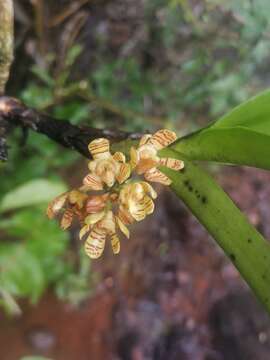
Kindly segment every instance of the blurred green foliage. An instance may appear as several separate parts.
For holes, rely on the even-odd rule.
[[[201,0],[194,3],[186,0],[152,0],[145,2],[143,28],[145,34],[138,52],[117,56],[109,51],[102,36],[97,41],[96,62],[89,65],[89,74],[84,74],[83,80],[73,77],[73,71],[84,49],[78,45],[71,47],[63,61],[59,64],[56,54],[47,56],[45,67],[33,66],[29,82],[18,95],[26,104],[40,110],[44,110],[61,119],[69,119],[73,124],[88,123],[91,118],[91,126],[105,127],[118,126],[129,131],[150,130],[160,127],[175,128],[181,132],[189,132],[243,101],[270,82],[267,76],[270,50],[269,35],[270,20],[269,16],[270,4],[269,0],[229,0],[225,2],[217,0]],[[59,297],[76,304],[87,295],[95,277],[91,272],[89,260],[82,254],[77,254],[74,261],[74,249],[70,252],[69,234],[61,232],[55,224],[48,221],[44,215],[44,205],[35,203],[1,214],[0,231],[1,236],[0,257],[0,299],[7,309],[14,312],[18,310],[11,296],[27,296],[35,303],[47,287],[53,285]],[[0,191],[0,204],[6,208],[7,194],[16,204],[19,186],[30,187],[32,181],[50,182],[64,185],[69,177],[59,175],[69,173],[69,169],[80,157],[74,152],[60,147],[40,134],[29,133],[26,147],[17,146],[22,142],[22,134],[16,131],[10,144],[9,161],[0,165],[1,186]],[[50,193],[47,187],[37,191]]]

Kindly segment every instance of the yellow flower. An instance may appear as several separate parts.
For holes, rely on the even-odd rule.
[[[143,220],[149,214],[153,213],[154,209],[154,203],[152,199],[156,199],[157,195],[151,185],[146,182],[142,181],[125,185],[120,192],[119,198],[120,204],[119,212],[120,216],[119,217],[125,225],[126,224],[131,223],[129,219],[133,219],[139,221]]]
[[[118,226],[121,231],[128,237],[129,235],[128,229],[121,222],[113,213],[110,209],[109,211],[104,211],[90,215],[85,218],[85,224],[82,228],[79,235],[80,239],[89,233],[86,239],[85,244],[85,249],[86,253],[90,258],[95,259],[99,258],[102,254],[105,246],[106,238],[110,239],[114,255],[120,253],[120,241],[118,236],[116,232]]]
[[[168,130],[164,129],[160,130],[153,135],[145,135],[141,138],[138,149],[132,147],[130,151],[130,161],[132,169],[135,169],[138,174],[140,175],[144,174],[144,176],[147,181],[156,182],[166,185],[171,185],[171,180],[165,175],[160,171],[156,168],[160,165],[166,166],[174,170],[181,170],[184,166],[184,162],[180,160],[169,158],[161,158],[157,155],[159,150],[166,147],[175,141],[177,137],[175,133]]]
[[[105,183],[109,187],[113,186],[117,180],[120,185],[129,178],[131,171],[130,165],[126,162],[125,155],[120,152],[116,152],[113,156],[110,152],[110,145],[108,140],[104,138],[100,138],[91,142],[88,147],[91,154],[94,160],[89,162],[89,167],[90,173],[84,178],[83,183],[90,190],[102,190]]]
[[[61,211],[61,210],[65,208],[60,224],[61,228],[65,230],[70,227],[71,224],[75,215],[81,220],[83,216],[83,208],[88,196],[82,192],[78,190],[72,190],[72,191],[64,193],[55,198],[47,207],[47,216],[51,219],[57,216]]]

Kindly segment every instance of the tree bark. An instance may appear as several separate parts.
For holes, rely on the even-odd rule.
[[[113,143],[120,142],[124,140],[138,140],[143,135],[140,133],[130,133],[122,131],[118,129],[98,129],[88,126],[78,126],[72,125],[69,121],[56,119],[48,115],[27,107],[17,99],[5,96],[0,97],[0,160],[7,160],[7,152],[8,148],[6,142],[7,134],[17,126],[23,130],[31,130],[42,134],[65,147],[75,150],[89,158],[90,154],[88,148],[89,142],[100,137],[108,138]]]
[[[13,54],[14,32],[14,17],[13,0],[0,0],[0,95],[4,94],[7,81],[9,77],[10,67],[12,63],[13,59]]]

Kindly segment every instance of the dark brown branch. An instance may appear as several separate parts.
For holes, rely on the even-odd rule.
[[[0,99],[0,160],[7,160],[7,154],[8,156],[6,140],[7,136],[14,128],[19,127],[25,130],[31,130],[45,135],[54,141],[65,147],[75,150],[87,157],[91,157],[88,150],[88,145],[90,141],[96,138],[103,137],[107,138],[113,142],[118,142],[129,139],[137,139],[142,135],[137,133],[129,133],[121,131],[117,129],[108,129],[104,130],[86,126],[76,126],[65,120],[59,120],[30,108],[27,107],[17,99],[2,96]]]

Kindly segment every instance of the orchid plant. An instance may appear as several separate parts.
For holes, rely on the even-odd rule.
[[[142,220],[154,211],[154,200],[157,195],[150,182],[157,182],[170,187],[205,227],[223,249],[266,308],[270,313],[270,244],[248,221],[244,215],[215,181],[194,162],[205,161],[250,166],[270,170],[270,91],[266,91],[236,108],[228,114],[204,128],[178,139],[175,133],[165,129],[157,132],[153,135],[147,134],[142,137],[137,148],[133,146],[130,147],[128,158],[121,152],[111,154],[109,141],[105,139],[96,139],[89,144],[89,150],[93,158],[89,165],[90,172],[84,179],[81,187],[59,196],[49,204],[47,214],[51,218],[62,212],[61,226],[64,230],[70,226],[76,215],[82,226],[79,234],[80,238],[86,237],[85,246],[86,253],[93,259],[102,256],[106,239],[110,239],[113,251],[116,255],[120,250],[119,229],[126,237],[130,237],[128,226],[134,222]]]

